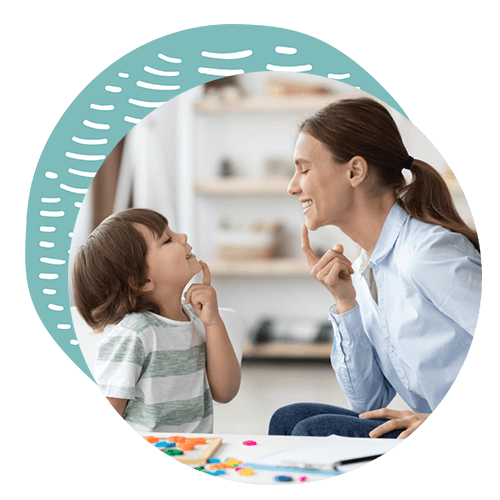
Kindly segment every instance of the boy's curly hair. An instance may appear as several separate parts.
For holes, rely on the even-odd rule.
[[[107,325],[116,323],[126,315],[134,312],[151,311],[159,314],[159,306],[142,288],[147,282],[147,266],[146,262],[147,244],[136,226],[141,224],[149,228],[159,239],[168,225],[167,219],[162,215],[150,209],[131,208],[114,213],[102,222],[90,235],[83,246],[78,249],[73,266],[73,278],[75,305],[85,321],[97,332],[102,331]]]

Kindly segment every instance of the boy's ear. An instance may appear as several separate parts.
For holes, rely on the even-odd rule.
[[[148,292],[152,291],[155,287],[153,280],[149,279],[148,279],[146,283],[142,286],[142,291],[147,292]]]

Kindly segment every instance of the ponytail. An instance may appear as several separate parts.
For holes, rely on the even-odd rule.
[[[480,249],[477,232],[467,226],[457,211],[448,187],[442,176],[431,166],[422,160],[414,159],[410,168],[413,180],[402,188],[396,190],[396,195],[399,203],[406,212],[416,219],[421,221],[439,225],[454,232],[460,233],[470,240],[479,253]]]
[[[355,99],[342,99],[327,106],[301,124],[299,130],[313,136],[328,148],[336,162],[343,164],[355,156],[362,156],[376,172],[382,186],[393,190],[400,205],[411,216],[420,221],[438,225],[463,235],[470,240],[479,252],[479,243],[476,231],[468,227],[456,210],[451,194],[443,178],[434,168],[423,161],[410,158],[396,124],[386,108],[373,99],[363,97]],[[403,167],[411,170],[413,179],[408,185],[402,173]]]

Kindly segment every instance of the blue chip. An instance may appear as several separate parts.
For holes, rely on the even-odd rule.
[[[277,481],[292,481],[292,477],[288,476],[276,476],[275,479]]]
[[[176,443],[169,442],[163,441],[161,441],[157,443],[156,442],[155,447],[162,448],[171,448],[176,446]]]
[[[208,461],[208,463],[220,463],[220,459],[214,458],[210,458]]]

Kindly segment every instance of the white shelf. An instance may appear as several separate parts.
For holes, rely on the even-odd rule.
[[[213,276],[224,276],[228,277],[235,276],[310,276],[310,270],[306,260],[290,259],[280,259],[260,260],[256,259],[245,261],[210,260],[207,259],[207,263]]]
[[[281,112],[298,111],[314,109],[323,107],[338,99],[334,94],[319,96],[301,96],[279,97],[266,96],[258,97],[249,97],[230,100],[217,99],[217,98],[201,100],[195,103],[194,108],[195,112],[200,113],[228,113]]]
[[[282,177],[259,179],[254,179],[238,177],[232,177],[215,179],[197,182],[195,186],[196,193],[210,195],[225,195],[256,194],[287,194],[287,187],[291,180],[291,175],[290,178],[280,178]]]
[[[248,358],[256,358],[263,359],[267,358],[318,359],[329,359],[332,348],[332,342],[325,342],[317,343],[311,342],[290,342],[270,341],[270,342],[259,344],[254,344],[247,342],[244,346],[243,353],[243,357]]]

